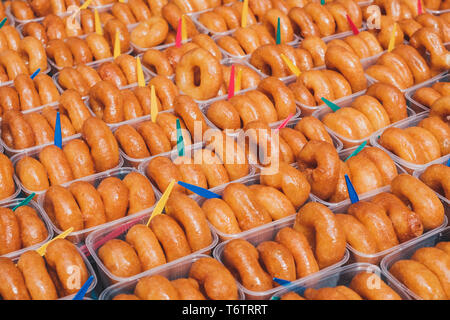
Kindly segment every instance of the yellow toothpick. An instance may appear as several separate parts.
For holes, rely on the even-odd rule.
[[[87,9],[90,4],[92,1],[93,0],[88,0],[84,2],[83,5],[80,6],[80,10],[82,10]]]
[[[242,28],[245,28],[247,25],[248,6],[248,0],[244,0],[242,14],[241,20],[241,24]]]
[[[119,2],[124,3],[125,3],[125,0],[119,0]]]
[[[115,36],[114,53],[114,58],[117,58],[121,53],[120,40],[120,36],[119,32],[116,32]]]
[[[235,92],[237,92],[241,90],[241,85],[242,73],[242,69],[239,69],[237,73],[235,84]]]
[[[63,239],[67,237],[74,229],[75,228],[71,227],[56,237],[46,243],[36,250],[41,256],[44,256],[47,248],[50,243],[57,239]]]
[[[395,45],[395,41],[396,27],[397,24],[395,22],[394,25],[389,42],[388,47],[388,52],[390,52],[394,49]]]
[[[186,26],[185,15],[182,15],[181,20],[182,18],[181,25],[181,33],[182,41],[185,41],[187,38],[187,31]]]
[[[103,36],[103,32],[99,16],[97,9],[94,10],[95,26],[95,31],[98,35]]]
[[[174,180],[172,180],[166,190],[163,194],[161,198],[156,205],[149,220],[148,219],[147,226],[148,226],[153,218],[157,215],[162,213],[162,211],[164,208],[175,184],[177,182]]]
[[[155,90],[154,85],[151,85],[151,118],[152,122],[156,123],[157,113],[158,115],[158,110],[157,106]]]
[[[145,87],[145,81],[143,72],[141,62],[139,57],[136,57],[137,69],[138,86],[141,87]]]
[[[297,77],[300,76],[301,72],[295,64],[288,58],[287,58],[282,52],[281,57],[293,74],[295,74]]]

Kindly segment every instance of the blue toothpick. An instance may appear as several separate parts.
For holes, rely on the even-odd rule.
[[[73,298],[72,300],[83,300],[84,297],[86,293],[94,278],[92,275],[91,275],[83,285],[81,288]]]
[[[177,135],[177,144],[178,156],[184,156],[184,145],[183,136],[182,134],[180,121],[177,117],[176,121]]]
[[[347,174],[345,174],[345,178],[347,186],[349,196],[352,204],[358,202],[359,200],[359,198],[350,180],[350,179]]]
[[[325,0],[322,0],[320,1],[321,5],[325,5]]]
[[[3,27],[7,20],[7,17],[5,17],[0,23],[0,29]]]
[[[14,211],[18,208],[22,206],[24,206],[28,204],[32,199],[35,195],[34,191],[32,194],[31,194],[21,202],[15,206],[12,210]]]
[[[449,168],[450,166],[450,158],[449,158],[446,164]]]
[[[41,70],[39,67],[30,77],[32,80],[38,75]]]
[[[215,193],[203,188],[187,183],[180,181],[178,181],[178,184],[187,189],[203,197],[208,199],[217,198],[221,199],[221,196]]]
[[[54,137],[54,145],[62,149],[62,138],[61,127],[60,114],[61,113],[57,112],[56,119]]]
[[[368,141],[365,141],[352,152],[344,161],[345,162],[352,157],[356,155],[366,146],[367,142]]]
[[[341,108],[332,102],[323,97],[320,99],[334,112],[340,109]]]
[[[274,281],[282,286],[289,288],[289,290],[298,294],[302,296],[305,293],[303,292],[307,289],[305,287],[293,288],[290,281],[274,277],[273,280]]]

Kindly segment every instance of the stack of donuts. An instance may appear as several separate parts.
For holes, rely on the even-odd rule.
[[[73,5],[80,6],[80,0],[61,0],[39,1],[33,0],[35,1],[12,0],[10,3],[11,12],[16,19],[21,20],[30,20],[41,17],[44,17],[50,14],[58,14],[60,15],[66,13],[68,6]]]
[[[413,100],[417,102],[426,107],[430,108],[430,116],[435,116],[439,117],[444,121],[448,122],[448,117],[450,114],[450,83],[446,82],[436,82],[430,87],[423,87],[418,89],[412,96]]]
[[[436,192],[448,199],[450,199],[450,169],[448,166],[441,164],[433,164],[426,168],[426,170],[419,176],[420,180],[424,182],[428,186]]]
[[[130,277],[150,269],[181,258],[208,246],[213,242],[213,237],[204,214],[202,210],[197,203],[186,195],[176,191],[170,198],[166,205],[166,214],[156,215],[150,222],[149,226],[142,224],[136,224],[128,230],[123,240],[119,239],[111,239],[98,249],[98,255],[103,264],[113,275],[123,278]]]

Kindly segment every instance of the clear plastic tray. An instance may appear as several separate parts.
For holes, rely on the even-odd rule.
[[[255,246],[265,241],[272,241],[280,229],[287,227],[292,227],[296,217],[295,215],[264,226],[253,229],[254,230],[239,238],[248,241]],[[283,286],[279,286],[268,290],[259,292],[248,290],[239,281],[239,286],[245,294],[245,300],[265,300],[270,298],[275,293],[283,289]],[[308,276],[292,282],[295,284],[299,281],[309,279],[314,276],[323,275],[347,263],[349,256],[348,250],[346,250],[342,260],[337,263]],[[220,243],[214,250],[213,253],[214,258],[223,263],[223,253],[225,245],[232,240]]]
[[[136,286],[139,280],[145,277],[157,275],[163,276],[172,281],[181,278],[188,278],[189,274],[192,264],[201,258],[210,258],[210,256],[202,254],[197,254],[199,255],[194,255],[190,258],[175,264],[161,268],[156,268],[151,270],[147,272],[142,273],[139,277],[133,280],[115,284],[105,289],[99,296],[99,300],[113,300],[116,295],[123,294],[133,294]],[[244,300],[244,295],[242,290],[238,289],[239,300]]]
[[[5,9],[7,16],[11,16],[7,18],[9,19],[12,18],[12,19],[17,25],[22,24],[24,24],[32,22],[38,22],[43,21],[45,17],[38,17],[33,19],[25,20],[21,20],[17,18],[12,14],[11,10],[11,6],[9,6],[5,8]],[[70,14],[70,13],[65,12],[67,13],[60,14],[56,14],[59,15],[57,16],[64,17]],[[81,0],[81,4],[84,3],[84,2],[85,1]],[[13,0],[16,1],[21,1],[23,0]],[[26,2],[26,1],[22,1],[24,2]]]
[[[46,214],[40,205],[33,200],[31,200],[26,206],[30,207],[35,210],[37,214],[40,219],[45,225],[46,229],[48,233],[47,238],[43,241],[32,246],[27,247],[4,255],[1,257],[5,257],[13,259],[19,259],[20,255],[27,251],[31,250],[35,250],[41,247],[45,243],[52,239],[54,234]],[[20,198],[2,203],[1,206],[3,208],[8,208],[12,209],[24,200],[24,198]]]
[[[403,290],[412,298],[418,300],[424,300],[413,292],[391,274],[389,270],[395,262],[401,260],[410,259],[413,254],[419,249],[425,247],[430,247],[435,246],[438,242],[445,241],[450,241],[450,227],[447,228],[430,232],[427,236],[412,242],[391,253],[382,260],[381,265],[382,270],[386,275],[389,280],[393,283],[397,284]]]
[[[408,102],[410,107],[418,113],[425,111],[429,111],[430,109],[417,101],[413,98],[417,90],[424,87],[430,87],[436,83],[437,82],[450,82],[450,75],[446,74],[441,76],[430,81],[425,82],[418,86],[414,89],[407,92],[406,91],[405,98],[406,98]]]
[[[200,15],[203,13],[213,11],[214,7],[209,9],[193,13],[190,14],[190,16],[197,29],[200,33],[203,33],[211,36],[216,35],[231,35],[237,29],[233,29],[223,32],[216,32],[206,27],[198,20]],[[225,6],[230,6],[233,4],[231,3],[227,4],[223,5]]]
[[[11,201],[17,197],[18,197],[21,192],[21,184],[15,174],[14,173],[13,178],[15,188],[15,192],[10,196],[3,199],[0,199],[0,205],[3,205],[8,202]],[[1,145],[0,148],[2,148]]]
[[[373,134],[370,138],[370,141],[372,145],[379,148],[388,153],[391,158],[397,163],[401,165],[410,175],[416,170],[422,170],[431,164],[440,163],[449,159],[450,158],[450,154],[445,155],[439,158],[425,164],[415,164],[407,161],[394,154],[394,153],[389,151],[379,144],[379,139],[382,134],[386,129],[381,129]],[[392,126],[403,129],[409,127],[415,126],[422,120],[429,116],[429,112],[424,112],[407,119],[398,122]]]
[[[22,152],[11,157],[11,161],[14,167],[14,169],[16,165],[19,160],[27,156],[29,156],[39,160],[39,154],[44,147],[40,146],[40,147],[33,150],[32,151]],[[45,190],[39,191],[35,191],[29,190],[23,186],[23,185],[19,178],[18,178],[16,172],[14,175],[16,181],[20,188],[25,194],[27,196],[33,193],[37,194],[38,195],[47,191]],[[119,153],[119,161],[117,166],[113,168],[104,171],[104,173],[106,173],[118,168],[122,168],[124,160],[123,159]],[[66,140],[62,142],[63,148],[65,144],[66,144],[70,141],[71,141],[77,138],[71,138]],[[87,176],[86,178],[90,177],[91,176]]]
[[[411,243],[415,242],[426,237],[431,233],[444,228],[447,226],[450,207],[443,203],[444,208],[446,212],[443,223],[438,227],[432,230],[425,232],[420,236],[402,243],[396,246],[390,248],[383,251],[372,254],[366,254],[358,251],[352,247],[347,243],[347,247],[349,250],[351,255],[350,262],[363,262],[378,265],[384,257],[393,252],[404,247]],[[390,192],[391,190],[390,186],[386,187],[372,192],[369,192],[359,196],[360,201],[369,201],[378,194],[382,192]],[[350,201],[346,201],[346,202],[342,204],[330,209],[335,213],[346,213],[351,204]]]
[[[413,176],[419,179],[420,179],[420,177],[423,173],[430,165],[426,165],[425,167],[419,170],[415,170],[413,173]],[[446,207],[450,207],[450,199],[447,199],[444,195],[437,192],[435,192],[441,201],[445,203],[448,206]],[[445,166],[448,160],[442,159],[441,160],[439,163],[440,164],[444,164]],[[449,216],[450,218],[450,215]]]
[[[167,268],[187,260],[189,260],[194,256],[200,254],[209,254],[218,242],[218,238],[214,231],[211,231],[212,241],[210,245],[202,249],[192,253],[186,256],[172,261],[128,278],[119,277],[114,275],[108,270],[99,257],[97,253],[99,248],[104,244],[106,239],[110,240],[108,236],[113,233],[114,237],[110,239],[119,239],[124,240],[127,232],[132,226],[139,223],[146,224],[151,215],[152,210],[147,210],[147,212],[141,214],[137,217],[130,217],[123,221],[99,229],[91,233],[86,240],[86,245],[89,252],[96,263],[100,278],[105,287],[118,282],[132,281],[137,279],[151,271],[157,272],[165,268]],[[115,234],[119,232],[119,236]]]
[[[342,141],[345,149],[354,147],[359,145],[366,141],[366,142],[370,143],[370,139],[371,135],[369,135],[362,139],[351,139],[347,138],[327,127],[332,133]],[[313,113],[313,117],[315,117],[322,121],[325,115],[334,112],[328,107],[324,107],[317,110]],[[338,104],[339,107],[343,108],[347,107],[351,107],[351,105],[357,97],[356,96],[343,102]],[[407,114],[409,118],[415,115],[415,112],[411,108],[407,107]],[[383,129],[389,128],[397,123],[392,123]]]
[[[439,15],[450,12],[450,9],[440,10],[433,10],[426,8],[425,9],[427,12],[432,14],[436,16],[437,15]]]
[[[13,86],[14,84],[14,80],[10,80],[5,82],[0,82],[0,87],[9,86]],[[51,66],[49,63],[47,69],[43,71],[41,69],[40,73],[45,74],[49,74],[49,73],[51,70]]]
[[[283,295],[291,291],[302,290],[308,288],[312,288],[317,289],[329,287],[334,287],[343,285],[348,287],[355,276],[363,272],[373,273],[377,275],[389,286],[404,300],[410,300],[410,298],[399,285],[388,278],[385,273],[379,267],[366,263],[355,263],[337,269],[325,275],[315,276],[306,280],[300,280],[294,285],[290,285],[284,288],[271,297],[271,300],[277,300],[281,299]]]
[[[71,185],[77,181],[83,181],[91,183],[95,188],[105,179],[109,177],[114,177],[118,178],[122,180],[126,175],[132,172],[139,172],[133,168],[128,168],[124,167],[124,168],[115,169],[105,172],[93,175],[83,178],[72,181],[61,185],[63,187],[67,188]],[[106,227],[114,223],[119,223],[122,221],[128,220],[129,217],[136,217],[140,215],[144,211],[152,210],[153,206],[139,212],[135,213],[113,221],[110,221],[101,225],[78,231],[72,232],[66,239],[78,245],[83,243],[86,237],[92,232],[100,228]],[[55,235],[59,235],[64,232],[64,230],[60,230],[50,218],[48,217],[50,223],[55,233]],[[44,208],[44,204],[45,198],[46,193],[42,193],[38,195],[37,200],[40,206],[40,207]],[[155,196],[155,205],[161,197],[161,193],[152,184],[152,188],[154,192]]]

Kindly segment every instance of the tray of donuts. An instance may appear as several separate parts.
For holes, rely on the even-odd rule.
[[[422,170],[427,166],[445,161],[450,157],[449,143],[450,135],[450,128],[447,122],[437,115],[432,115],[428,112],[425,112],[402,121],[386,129],[379,130],[372,135],[370,139],[372,145],[381,149],[388,153],[391,158],[405,169],[408,173],[412,174],[414,170]]]
[[[378,267],[367,263],[354,263],[337,269],[326,275],[320,276],[315,276],[310,279],[304,281],[300,281],[294,285],[290,285],[284,288],[272,296],[270,300],[411,300],[410,296],[395,282],[391,280],[387,277],[385,272]]]
[[[212,231],[202,210],[198,204],[186,194],[181,192],[172,192],[165,207],[165,213],[156,215],[151,218],[152,209],[135,217],[129,217],[125,220],[99,229],[91,233],[86,240],[86,245],[99,270],[100,279],[105,286],[136,279],[152,269],[159,270],[163,267],[168,267],[190,259],[197,254],[210,254],[218,241],[217,235]],[[182,188],[176,184],[174,188]]]
[[[450,167],[447,165],[448,159],[442,159],[437,163],[431,164],[419,170],[414,170],[413,176],[419,179],[435,191],[437,195],[442,201],[448,205],[450,205],[450,192],[448,184],[449,171]]]
[[[434,2],[428,1],[430,2],[425,3],[425,8],[427,12],[432,14],[435,15],[439,15],[448,14],[450,11],[450,7],[447,1],[441,0],[437,0],[439,1],[432,1]]]
[[[97,286],[97,275],[82,251],[69,241],[64,239],[56,239],[47,246],[44,257],[34,250],[28,250],[24,252],[19,256],[12,258],[0,257],[0,295],[3,300],[43,300],[72,299],[91,275],[93,280],[87,291],[88,294]]]
[[[20,183],[17,178],[14,174],[14,167],[10,159],[2,152],[0,155],[0,204],[6,202],[10,201],[16,198],[20,194],[21,190]],[[0,150],[4,148],[0,146]]]
[[[144,211],[150,210],[160,198],[161,194],[144,175],[140,174],[136,169],[124,167],[97,174],[59,185],[50,187],[47,191],[38,195],[37,201],[47,214],[55,234],[59,235],[73,226],[73,231],[66,239],[78,245],[83,244],[86,238],[91,232],[109,225],[113,222],[119,223],[133,216],[137,216]]]
[[[6,23],[7,25],[11,25],[13,26],[15,25],[15,21],[14,17],[9,11],[7,6],[2,2],[0,5],[0,18],[2,21],[5,17],[8,19]]]
[[[408,107],[403,93],[393,85],[381,83],[374,83],[368,87],[365,93],[361,95],[353,95],[344,99],[337,103],[339,109],[335,111],[328,107],[322,107],[315,111],[312,116],[318,118],[343,144],[345,149],[357,146],[364,142],[369,142],[371,135],[378,131],[392,126],[416,114],[412,108]]]
[[[152,269],[136,279],[112,285],[104,290],[100,295],[99,300],[161,300],[169,298],[169,300],[244,300],[244,294],[239,288],[231,273],[219,262],[209,256],[203,254],[199,254],[173,265],[166,267],[165,266]]]
[[[308,279],[314,275],[323,275],[345,264],[349,258],[349,253],[346,247],[345,236],[332,212],[327,207],[315,202],[309,202],[300,208],[297,214],[268,225],[255,229],[243,236],[220,243],[213,251],[213,256],[227,267],[235,277],[244,293],[247,300],[268,299],[284,287],[273,281],[274,277],[295,283],[301,279]],[[309,245],[315,241],[317,245],[313,248]]]
[[[415,110],[417,113],[425,111],[430,111],[434,114],[439,115],[444,118],[448,113],[447,109],[450,102],[450,76],[447,74],[430,81],[414,90],[409,91],[404,95],[410,104],[411,108]]]
[[[116,140],[113,134],[103,121],[95,117],[91,117],[84,121],[82,129],[82,138],[71,138],[63,142],[61,149],[53,144],[37,148],[31,151],[23,152],[11,157],[11,162],[15,171],[15,176],[20,187],[27,196],[33,193],[39,194],[45,192],[50,186],[63,184],[70,181],[113,169],[122,167],[123,160],[119,153],[119,148]]]
[[[390,280],[400,286],[412,299],[421,300],[450,300],[450,293],[446,276],[450,263],[450,226],[442,230],[436,230],[425,237],[403,247],[390,254],[384,258],[381,264],[382,270]]]
[[[34,201],[30,201],[27,205],[14,208],[25,199],[21,198],[0,203],[0,213],[1,225],[0,236],[2,245],[0,251],[0,256],[13,259],[17,258],[23,253],[30,250],[35,250],[48,241],[53,238],[53,231],[49,223],[48,218],[43,209]]]

